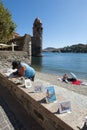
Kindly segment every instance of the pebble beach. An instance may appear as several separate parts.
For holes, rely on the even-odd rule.
[[[70,83],[66,83],[59,80],[59,78],[63,78],[58,76],[59,75],[55,75],[51,74],[53,75],[50,74],[38,72],[36,70],[36,74],[35,79],[38,79],[43,80],[53,85],[54,85],[65,88],[71,91],[73,91],[79,94],[81,94],[87,96],[87,86],[85,85],[75,85]],[[81,80],[80,78],[81,81],[86,82],[86,80]]]

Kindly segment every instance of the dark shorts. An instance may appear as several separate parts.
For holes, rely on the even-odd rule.
[[[31,77],[30,76],[30,80],[34,81],[35,75]]]
[[[74,78],[69,78],[66,80],[71,81],[76,81],[76,79]]]

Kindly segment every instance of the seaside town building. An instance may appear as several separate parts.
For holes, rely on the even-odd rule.
[[[37,17],[34,21],[33,26],[32,30],[33,28],[33,36],[32,36],[28,34],[23,35],[25,36],[20,36],[18,33],[14,32],[13,34],[13,38],[9,40],[10,41],[6,44],[9,46],[4,46],[2,47],[1,45],[0,50],[10,50],[21,51],[25,51],[27,52],[29,56],[42,56],[42,36],[43,30],[41,20],[38,18]],[[11,48],[14,47],[14,49]]]

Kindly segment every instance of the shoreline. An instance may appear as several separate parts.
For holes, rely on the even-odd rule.
[[[36,72],[35,79],[39,79],[47,82],[53,85],[59,86],[67,89],[71,91],[73,91],[79,94],[81,94],[87,96],[87,86],[83,85],[74,85],[70,83],[66,83],[58,80],[58,78],[62,78],[62,77],[56,74],[50,74],[42,72],[40,72],[36,70]],[[4,67],[4,69],[9,68],[9,69],[12,68],[11,63],[12,62],[5,61],[2,59],[1,59],[0,64],[0,68],[2,71]],[[82,81],[87,82],[87,80],[83,79],[79,79]]]
[[[69,90],[77,93],[83,95],[87,96],[87,86],[83,85],[75,85],[70,83],[66,83],[59,80],[57,79],[59,78],[63,78],[59,76],[54,74],[50,75],[52,74],[44,73],[36,71],[36,74],[35,79],[39,79],[47,82],[53,85],[59,86],[65,88]],[[86,81],[84,80],[82,79],[82,81]]]

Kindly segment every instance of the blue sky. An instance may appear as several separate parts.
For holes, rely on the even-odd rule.
[[[32,29],[34,20],[37,18],[35,17],[39,17],[42,22],[43,28],[43,48],[50,47],[54,47],[58,48],[71,45],[80,43],[87,44],[87,0],[2,0],[3,3],[6,9],[7,7],[12,15],[12,19],[16,24],[17,25],[16,32],[20,34],[22,37],[25,33],[28,34],[33,35]]]

